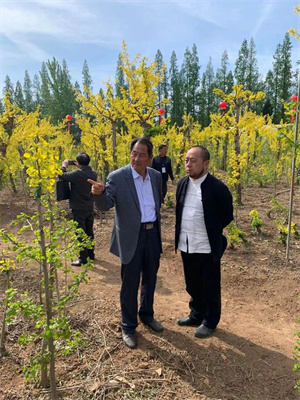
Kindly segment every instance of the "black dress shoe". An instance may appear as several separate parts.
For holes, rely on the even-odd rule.
[[[189,317],[185,317],[177,319],[176,321],[179,326],[199,326],[201,323],[202,322],[194,319],[192,319],[188,316]]]
[[[163,327],[161,323],[154,319],[153,320],[149,322],[147,321],[142,321],[143,323],[144,324],[152,329],[153,331],[158,332],[162,332],[164,328]]]
[[[216,329],[209,328],[202,324],[194,331],[194,335],[199,338],[205,338],[211,335]]]
[[[127,333],[122,330],[122,338],[125,345],[126,346],[133,349],[134,348],[137,346],[137,341],[135,333]]]

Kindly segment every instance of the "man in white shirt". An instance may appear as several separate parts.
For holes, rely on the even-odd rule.
[[[186,153],[185,166],[188,176],[181,179],[178,183],[176,195],[176,214],[175,249],[181,251],[187,291],[191,297],[189,302],[190,312],[189,316],[177,319],[178,326],[198,326],[194,333],[196,337],[202,338],[211,335],[215,330],[219,322],[221,313],[221,289],[220,262],[227,245],[227,241],[222,231],[233,219],[233,210],[232,195],[225,184],[207,172],[210,156],[208,150],[202,146],[194,146]]]
[[[145,137],[132,140],[130,147],[130,164],[109,174],[105,185],[89,180],[92,185],[92,192],[96,206],[101,210],[105,211],[113,207],[115,208],[115,214],[114,225],[111,239],[110,250],[113,254],[119,257],[122,263],[121,272],[122,285],[120,294],[122,318],[121,323],[123,340],[126,346],[132,348],[136,347],[137,341],[135,331],[138,324],[137,314],[143,323],[156,332],[161,332],[163,328],[160,322],[154,319],[153,303],[157,272],[159,267],[160,255],[162,251],[160,219],[160,209],[162,201],[162,189],[161,174],[153,169],[148,167],[153,157],[153,147],[151,141]],[[141,297],[140,306],[138,311],[137,297],[141,276]]]

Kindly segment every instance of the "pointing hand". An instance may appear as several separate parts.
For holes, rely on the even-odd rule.
[[[105,189],[105,185],[101,183],[99,183],[91,179],[86,180],[92,185],[91,190],[92,195],[96,196],[100,196],[104,191]]]

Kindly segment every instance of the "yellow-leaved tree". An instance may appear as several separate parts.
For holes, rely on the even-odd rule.
[[[265,97],[265,93],[259,92],[255,94],[248,90],[244,90],[242,85],[234,85],[232,93],[226,94],[220,89],[212,90],[231,106],[234,113],[234,120],[229,121],[230,125],[229,132],[232,132],[234,144],[234,148],[231,152],[230,158],[230,162],[232,169],[232,176],[234,179],[234,188],[235,186],[237,204],[242,205],[242,170],[245,165],[245,160],[243,155],[241,152],[241,136],[244,131],[243,126],[243,121],[239,120],[247,104],[261,100]]]

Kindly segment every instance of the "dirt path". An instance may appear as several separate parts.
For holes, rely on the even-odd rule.
[[[155,301],[155,317],[163,323],[165,329],[162,334],[153,334],[141,324],[138,328],[138,349],[128,350],[122,344],[119,325],[120,311],[119,305],[120,271],[119,259],[107,252],[112,225],[111,213],[107,215],[107,220],[96,222],[96,257],[95,268],[91,271],[89,284],[82,289],[83,296],[82,301],[73,303],[73,326],[83,332],[88,338],[87,346],[76,354],[61,359],[58,364],[58,372],[64,388],[61,392],[63,399],[163,399],[240,400],[297,400],[298,396],[293,387],[298,376],[292,371],[294,363],[292,352],[295,346],[296,316],[300,315],[299,301],[300,276],[298,242],[292,242],[292,262],[286,266],[283,247],[276,242],[274,223],[266,219],[265,213],[270,203],[263,203],[257,208],[266,222],[263,236],[251,236],[249,212],[254,206],[246,203],[240,211],[239,222],[251,241],[248,247],[225,251],[222,267],[222,314],[221,321],[214,336],[203,340],[195,338],[193,334],[194,328],[178,327],[175,319],[188,314],[188,297],[185,288],[180,255],[173,252],[174,210],[163,209],[163,254],[159,271]],[[30,389],[23,382],[20,370],[23,361],[14,340],[10,339],[11,357],[3,360],[0,370],[0,399],[10,400],[41,399],[48,397],[40,391]],[[20,274],[25,282],[30,282],[35,274],[24,266]],[[257,196],[258,200],[266,196],[267,190],[261,189]],[[252,199],[253,193],[250,189],[248,198]]]

